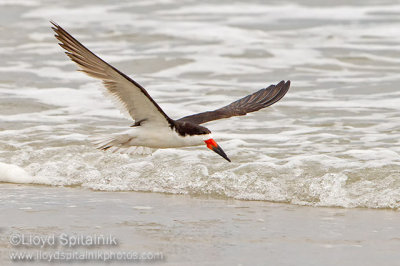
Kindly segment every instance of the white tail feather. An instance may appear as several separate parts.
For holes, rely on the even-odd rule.
[[[121,134],[117,135],[103,137],[96,137],[91,139],[91,142],[95,145],[97,149],[106,150],[113,153],[133,154],[137,154],[142,155],[152,154],[153,150],[152,148],[141,146],[132,146],[130,143],[132,139],[132,136],[127,134]]]

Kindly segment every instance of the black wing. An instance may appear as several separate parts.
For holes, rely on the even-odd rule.
[[[215,120],[232,117],[233,116],[240,116],[245,115],[248,113],[257,111],[261,109],[269,106],[277,102],[282,99],[289,89],[290,85],[290,81],[286,82],[282,81],[276,85],[270,85],[268,88],[262,89],[252,94],[238,100],[226,106],[216,110],[196,114],[184,117],[176,121],[188,122],[196,124],[200,124]]]
[[[53,26],[52,28],[56,33],[55,37],[60,41],[59,45],[67,51],[66,54],[79,66],[81,71],[92,77],[102,80],[107,90],[105,91],[107,96],[110,96],[122,113],[134,119],[138,123],[145,121],[146,124],[163,124],[169,126],[172,120],[166,115],[159,105],[155,102],[144,88],[139,84],[100,58],[92,52],[61,27],[52,21]]]

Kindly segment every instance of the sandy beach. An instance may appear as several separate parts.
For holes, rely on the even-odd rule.
[[[77,236],[110,235],[114,236],[118,242],[118,246],[79,247],[85,250],[150,252],[164,255],[162,260],[146,261],[159,265],[366,265],[398,265],[400,242],[400,234],[398,227],[400,219],[397,211],[386,210],[328,208],[304,207],[258,201],[245,201],[181,195],[170,195],[155,193],[125,192],[102,192],[79,188],[74,188],[1,184],[1,201],[7,203],[1,205],[1,265],[14,265],[17,261],[11,261],[9,257],[11,252],[22,251],[37,251],[52,252],[56,250],[69,251],[67,247],[45,247],[12,245],[10,237],[16,234],[39,236],[68,234]],[[104,261],[85,262],[85,265],[101,265]],[[45,261],[35,262],[45,266]],[[114,260],[117,264],[122,262]]]

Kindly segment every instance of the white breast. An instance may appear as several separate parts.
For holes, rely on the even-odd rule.
[[[135,147],[146,147],[155,149],[162,148],[173,148],[182,147],[203,145],[205,140],[212,138],[211,134],[189,136],[191,135],[181,136],[174,130],[169,127],[137,126],[139,127],[133,127],[121,133],[114,134],[110,136],[93,139],[93,143],[100,149],[106,149],[113,152],[132,153],[137,153]]]
[[[137,127],[134,133],[136,137],[130,141],[130,145],[139,145],[154,148],[174,148],[179,147],[194,146],[203,145],[205,140],[212,138],[211,134],[203,135],[195,135],[191,136],[189,135],[183,136],[179,135],[176,131],[168,127],[159,128],[155,130],[151,128],[143,127]]]

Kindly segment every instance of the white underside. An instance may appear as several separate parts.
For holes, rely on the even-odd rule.
[[[156,149],[185,147],[192,146],[205,145],[204,140],[212,138],[211,134],[203,135],[197,135],[193,136],[187,135],[183,137],[179,135],[176,131],[168,127],[161,127],[140,126],[136,127],[133,127],[126,131],[105,137],[98,137],[93,139],[92,141],[98,149],[104,149],[113,152],[132,154],[151,154]]]

